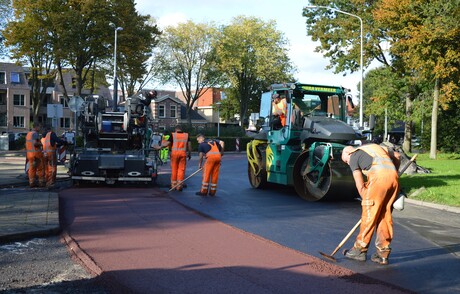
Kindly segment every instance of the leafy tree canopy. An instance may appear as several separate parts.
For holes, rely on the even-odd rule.
[[[225,76],[228,86],[230,99],[236,99],[239,110],[240,120],[244,121],[250,112],[259,112],[260,98],[261,93],[267,91],[269,86],[274,83],[287,82],[293,81],[292,74],[294,68],[289,59],[287,47],[288,43],[282,32],[276,30],[276,23],[272,21],[265,22],[258,18],[250,17],[238,16],[228,25],[223,27],[218,41],[216,47],[219,65],[219,68]]]

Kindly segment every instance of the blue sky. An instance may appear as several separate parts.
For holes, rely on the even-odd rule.
[[[148,14],[156,18],[160,27],[171,25],[188,20],[196,22],[214,22],[218,24],[229,24],[234,17],[241,15],[258,17],[264,20],[276,20],[277,28],[284,33],[289,42],[289,56],[297,70],[295,76],[299,82],[341,86],[351,89],[355,98],[357,94],[357,85],[361,78],[360,72],[345,75],[341,74],[334,74],[332,70],[324,70],[329,61],[313,50],[318,44],[311,41],[310,37],[306,35],[305,17],[301,16],[303,7],[309,5],[308,1],[290,0],[281,1],[269,0],[173,0],[166,1],[135,0],[137,10],[142,14]]]

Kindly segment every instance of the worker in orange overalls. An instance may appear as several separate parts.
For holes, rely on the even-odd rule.
[[[40,135],[39,133],[42,125],[38,124],[34,126],[33,130],[29,131],[26,136],[26,141],[25,145],[26,151],[26,157],[29,163],[28,175],[29,185],[32,188],[37,186],[35,182],[35,178],[38,177],[38,186],[43,187],[45,183],[43,159],[42,144],[40,141]]]
[[[203,168],[203,173],[201,190],[195,195],[204,196],[208,195],[208,191],[210,196],[215,196],[217,190],[217,186],[221,162],[221,158],[223,154],[224,148],[224,142],[220,140],[209,140],[205,139],[204,135],[200,134],[197,137],[199,157],[199,168]],[[206,158],[205,163],[203,167],[203,159]]]
[[[175,187],[176,191],[183,191],[184,185],[180,182],[183,182],[185,176],[186,162],[187,157],[190,161],[191,155],[191,144],[190,139],[188,133],[182,131],[182,129],[178,124],[175,128],[175,132],[172,133],[169,139],[169,144],[171,152],[170,154],[171,168],[171,188]]]
[[[47,127],[44,136],[42,140],[43,144],[44,162],[45,169],[46,187],[50,188],[54,187],[56,181],[57,173],[57,156],[56,151],[58,146],[67,145],[66,141],[62,140],[57,136],[55,132],[52,131],[51,127]]]
[[[276,93],[272,96],[272,113],[274,116],[274,129],[278,129],[285,126],[286,125],[287,107],[286,97],[281,97],[280,94]]]
[[[376,249],[376,253],[372,255],[371,260],[382,265],[388,264],[388,258],[391,251],[390,244],[393,238],[392,206],[399,192],[399,180],[398,171],[400,163],[400,154],[382,147],[376,144],[369,144],[354,148],[350,146],[345,147],[342,153],[342,160],[349,165],[352,170],[357,189],[362,199],[361,205],[362,209],[360,231],[352,248],[344,251],[344,255],[348,258],[360,261],[365,261],[370,241],[375,231],[376,237],[375,243]],[[364,172],[367,177],[367,182],[364,181]]]

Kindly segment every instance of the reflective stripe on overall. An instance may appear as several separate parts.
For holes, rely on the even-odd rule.
[[[188,133],[178,133],[174,132],[176,133],[172,133],[173,139],[173,144],[171,148],[171,153],[170,157],[171,161],[171,187],[176,186],[180,182],[184,180],[186,165],[186,151],[188,139]],[[175,188],[178,190],[182,189],[181,185]]]
[[[376,144],[369,144],[357,148],[356,150],[362,150],[372,157],[373,161],[370,169],[367,173],[367,179],[362,197],[362,211],[360,231],[357,237],[355,244],[363,248],[368,248],[370,241],[375,230],[376,236],[375,244],[378,249],[389,251],[389,246],[393,238],[392,205],[399,192],[398,174],[394,165],[388,154],[383,148]]]
[[[206,154],[206,160],[203,169],[202,185],[200,193],[204,194],[208,194],[209,189],[209,195],[214,196],[216,193],[220,167],[221,161],[221,154],[218,148],[217,141],[210,141],[206,143],[212,147]]]

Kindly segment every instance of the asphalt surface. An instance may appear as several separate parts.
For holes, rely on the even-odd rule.
[[[85,188],[50,191],[43,189],[10,189],[24,184],[20,155],[10,156],[3,154],[0,158],[0,229],[0,243],[57,233],[61,231],[70,251],[81,260],[92,274],[98,276],[110,286],[112,291],[122,293],[129,291],[140,293],[296,293],[314,292],[327,293],[395,293],[409,291],[388,284],[271,241],[263,237],[210,218],[211,213],[201,212],[179,195],[169,196],[165,187],[149,188],[117,188],[99,189]],[[55,221],[59,206],[63,217],[60,223]],[[456,208],[439,207],[445,211],[456,213]],[[168,170],[166,166],[163,172],[167,179]],[[65,179],[65,172],[57,173]]]

